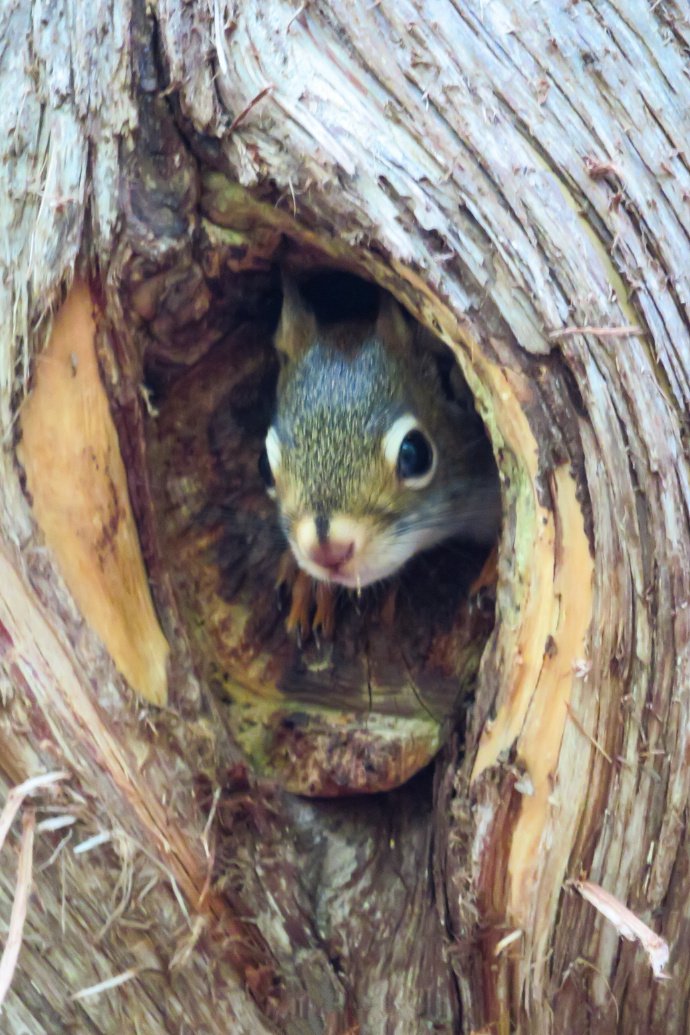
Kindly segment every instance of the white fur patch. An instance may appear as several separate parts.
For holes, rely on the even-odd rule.
[[[282,453],[279,439],[275,430],[272,426],[268,432],[265,441],[266,455],[274,479],[280,467]],[[267,488],[268,495],[275,499],[276,493],[275,487]]]
[[[279,439],[275,430],[272,426],[268,432],[266,437],[265,444],[269,463],[274,476],[279,469],[281,461],[281,448]]]
[[[402,536],[395,535],[392,529],[381,531],[373,529],[366,520],[360,520],[344,514],[334,514],[330,523],[330,535],[334,542],[353,542],[353,554],[334,571],[317,564],[310,554],[318,542],[315,521],[310,515],[303,516],[291,527],[290,544],[298,565],[314,578],[338,584],[356,590],[389,577],[397,572],[408,560],[422,549],[436,541],[431,530],[420,531],[412,529]]]

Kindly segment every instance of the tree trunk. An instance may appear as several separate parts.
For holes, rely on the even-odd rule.
[[[18,962],[3,1009],[2,1031],[315,1033],[518,1032],[687,1032],[690,945],[687,810],[690,713],[689,258],[690,22],[681,3],[626,0],[515,2],[257,2],[40,4],[15,0],[0,10],[2,240],[0,555],[0,774],[4,790],[43,773],[60,772],[31,791],[1,853],[0,914],[6,923],[21,886],[13,853],[30,843],[31,818],[65,817],[34,835],[33,882]],[[217,626],[199,620],[184,591],[207,587],[210,569],[190,560],[171,487],[187,500],[198,484],[161,445],[160,427],[194,423],[194,410],[162,409],[158,425],[143,383],[156,374],[160,397],[203,401],[215,382],[205,364],[219,342],[235,364],[248,355],[275,288],[275,270],[287,251],[301,267],[334,266],[377,280],[454,350],[487,427],[502,476],[503,511],[494,630],[484,651],[467,723],[456,726],[429,770],[387,794],[327,801],[290,795],[278,770],[250,771],[207,664]],[[665,949],[603,899],[603,888],[671,947],[667,982],[654,976]],[[442,740],[425,728],[415,763],[378,787],[401,782]],[[170,369],[190,371],[168,393]]]

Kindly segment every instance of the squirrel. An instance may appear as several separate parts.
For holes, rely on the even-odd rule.
[[[274,341],[280,358],[275,410],[258,466],[269,494],[277,500],[280,522],[297,565],[314,580],[358,590],[392,576],[416,555],[454,536],[487,546],[496,540],[500,518],[500,489],[491,447],[448,347],[435,343],[451,359],[452,375],[443,378],[437,356],[423,343],[421,331],[390,294],[380,289],[377,318],[356,318],[333,324],[319,321],[293,280],[283,275],[283,305]]]

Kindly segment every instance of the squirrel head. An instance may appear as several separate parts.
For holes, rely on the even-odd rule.
[[[475,413],[445,391],[434,354],[420,345],[414,326],[391,296],[382,292],[376,321],[355,320],[322,327],[292,281],[284,279],[284,301],[275,342],[281,358],[275,414],[260,462],[262,476],[279,507],[282,526],[299,566],[316,578],[357,589],[392,575],[412,556],[454,535],[489,543],[496,535],[500,510],[498,482],[488,442]]]

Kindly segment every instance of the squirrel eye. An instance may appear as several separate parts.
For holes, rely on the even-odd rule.
[[[272,490],[275,485],[275,481],[268,456],[268,452],[265,447],[261,453],[258,460],[258,471],[267,490]]]
[[[434,451],[431,443],[425,434],[419,429],[415,428],[406,434],[400,446],[397,462],[397,475],[412,488],[422,488],[429,482],[434,466]]]
[[[394,471],[397,477],[408,489],[423,489],[432,481],[437,465],[437,454],[433,441],[415,416],[408,412],[395,419],[382,438],[383,453],[387,462]]]

